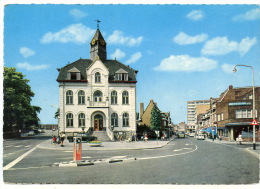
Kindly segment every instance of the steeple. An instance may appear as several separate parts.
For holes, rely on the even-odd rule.
[[[97,60],[95,59],[100,59],[101,61],[105,61],[107,59],[106,48],[106,43],[99,29],[99,25],[100,21],[99,20],[95,20],[97,21],[97,28],[96,32],[93,37],[90,43],[90,57],[92,61]]]

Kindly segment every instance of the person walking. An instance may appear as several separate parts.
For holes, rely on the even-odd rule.
[[[60,134],[60,139],[61,147],[64,147],[64,143],[63,145],[65,138],[65,133],[62,131]]]

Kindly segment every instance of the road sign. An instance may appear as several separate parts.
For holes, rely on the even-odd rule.
[[[259,125],[256,119],[255,119],[249,124],[252,125]]]

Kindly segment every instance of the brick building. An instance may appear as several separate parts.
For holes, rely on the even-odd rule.
[[[225,127],[228,131],[228,141],[234,141],[242,131],[252,131],[253,127],[249,124],[253,121],[253,111],[252,113],[253,105],[253,98],[252,87],[247,87],[235,88],[231,85],[227,90],[222,93],[216,102],[216,112],[213,119],[217,121],[218,128]],[[260,87],[255,87],[255,98],[256,118],[259,122],[260,100]],[[259,126],[255,129],[258,130],[258,137],[259,135]],[[260,140],[256,136],[256,140]]]

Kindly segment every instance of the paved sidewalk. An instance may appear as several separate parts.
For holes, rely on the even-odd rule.
[[[224,144],[235,147],[246,150],[247,151],[253,155],[260,159],[260,142],[256,142],[256,148],[257,149],[253,150],[253,146],[252,142],[242,142],[242,145],[237,144],[235,141],[234,141],[214,140],[214,141],[211,139],[206,139],[206,141],[222,144]]]
[[[102,145],[99,147],[92,147],[88,144],[90,143],[82,143],[82,150],[95,150],[93,151],[100,150],[126,150],[147,149],[160,148],[164,146],[170,142],[171,141],[163,141],[157,140],[159,141],[153,140],[155,141],[151,141],[143,142],[145,141],[127,142],[102,142]],[[36,146],[39,148],[54,150],[73,150],[74,146],[74,143],[69,143],[66,139],[64,142],[64,147],[62,147],[59,145],[52,145],[51,143],[51,139],[50,139],[43,142]]]

